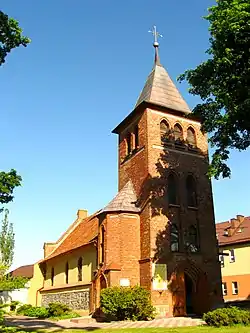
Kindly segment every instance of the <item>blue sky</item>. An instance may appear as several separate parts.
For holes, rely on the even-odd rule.
[[[117,138],[111,131],[132,109],[153,63],[152,36],[147,32],[155,23],[164,36],[161,40],[160,51],[161,61],[173,79],[186,69],[194,67],[206,58],[204,51],[208,48],[208,23],[200,17],[206,14],[206,9],[215,2],[211,0],[171,0],[151,1],[147,0],[107,1],[74,0],[32,1],[1,0],[1,10],[18,20],[25,33],[33,40],[28,47],[14,50],[8,57],[5,65],[0,68],[1,110],[1,131],[2,135],[1,160],[1,170],[17,169],[23,178],[23,186],[16,191],[15,200],[9,207],[11,220],[14,224],[16,236],[16,247],[14,267],[31,263],[41,258],[43,253],[42,249],[44,241],[55,241],[74,219],[79,208],[86,209],[91,213],[108,203],[117,192]],[[250,160],[249,151],[241,153],[233,152],[229,164],[232,168],[232,178],[213,182],[216,221],[226,220],[238,214],[250,215],[249,198],[250,179],[248,175]],[[179,89],[192,108],[198,100],[188,94],[186,84],[180,84]]]

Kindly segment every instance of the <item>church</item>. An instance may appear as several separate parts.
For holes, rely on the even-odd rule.
[[[54,243],[44,243],[44,258],[34,265],[34,282],[31,286],[33,305],[46,305],[51,302],[61,302],[67,304],[72,308],[84,311],[89,314],[94,314],[100,308],[100,293],[103,288],[115,286],[129,286],[140,285],[150,291],[151,300],[159,315],[168,317],[195,314],[199,315],[223,304],[221,285],[221,272],[218,253],[211,182],[207,175],[208,167],[208,147],[207,136],[202,132],[199,120],[190,115],[191,111],[160,61],[156,29],[155,32],[154,50],[155,54],[153,68],[146,81],[132,112],[114,128],[113,133],[118,134],[118,175],[119,183],[118,194],[103,208],[90,216],[83,210],[78,210],[76,219],[62,236]]]

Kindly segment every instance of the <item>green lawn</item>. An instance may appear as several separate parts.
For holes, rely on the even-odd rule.
[[[225,327],[221,328],[203,327],[187,327],[183,328],[144,328],[138,329],[134,328],[128,329],[96,329],[92,328],[87,330],[79,330],[75,329],[71,330],[62,330],[58,329],[53,332],[68,333],[85,333],[91,331],[91,332],[100,333],[109,333],[107,332],[116,333],[250,333],[250,327]],[[42,333],[47,333],[50,331],[35,331],[35,330],[31,332]]]

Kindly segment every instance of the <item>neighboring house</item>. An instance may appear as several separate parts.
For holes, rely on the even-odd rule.
[[[141,285],[149,290],[153,304],[161,315],[170,316],[182,316],[188,314],[199,314],[221,305],[223,301],[221,290],[221,275],[216,236],[211,183],[207,176],[208,168],[208,145],[206,135],[202,132],[199,120],[187,116],[191,111],[166,71],[160,62],[158,51],[158,43],[154,43],[155,51],[155,63],[133,110],[112,132],[118,134],[119,188],[118,194],[107,206],[90,216],[83,210],[79,210],[77,219],[57,242],[44,244],[44,258],[34,266],[34,273],[36,286],[32,285],[33,291],[33,303],[45,305],[56,300],[68,304],[73,308],[93,312],[99,308],[101,289],[111,286],[126,286]],[[109,152],[106,151],[106,160],[100,159],[99,164],[108,163]],[[98,195],[106,189],[96,188]],[[108,111],[108,104],[104,109]],[[93,136],[95,130],[93,122]]]
[[[23,277],[29,279],[25,286],[21,289],[9,290],[0,291],[0,303],[9,303],[12,301],[17,301],[23,304],[27,304],[32,302],[33,295],[33,291],[30,287],[32,283],[34,285],[35,282],[33,278],[34,274],[34,265],[26,265],[16,268],[15,270],[11,271],[7,274],[7,276],[16,277]]]
[[[29,265],[21,266],[10,272],[7,274],[10,276],[16,277],[19,276],[31,279],[33,277],[34,265],[32,264],[33,265]]]
[[[223,296],[225,301],[250,300],[250,217],[245,217],[241,215],[237,215],[236,218],[233,218],[229,221],[216,224],[217,235],[219,246],[220,257],[222,277],[222,286]]]

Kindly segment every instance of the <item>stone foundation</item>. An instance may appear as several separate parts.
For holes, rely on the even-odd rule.
[[[71,309],[78,310],[89,310],[89,290],[83,290],[85,291],[70,292],[54,293],[42,294],[42,306],[48,306],[49,303],[55,302],[59,302],[68,305]]]

